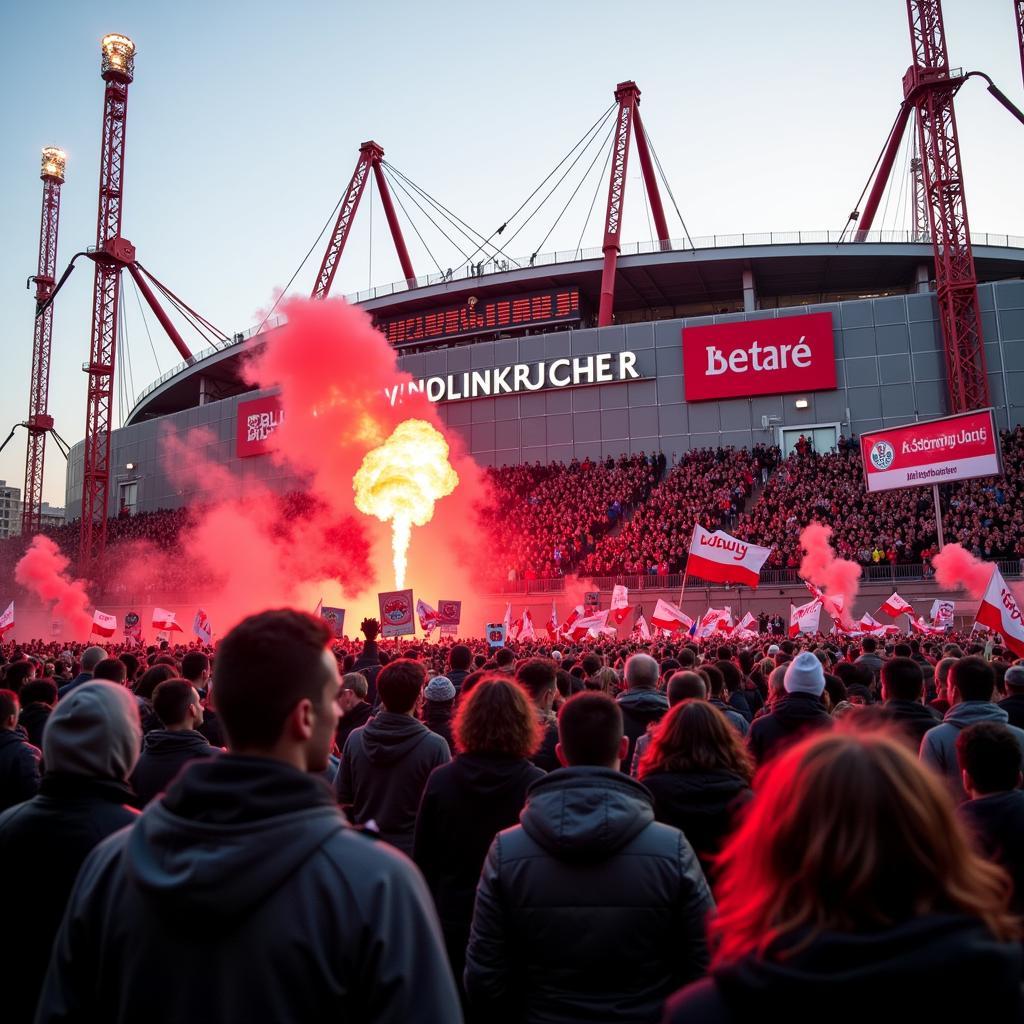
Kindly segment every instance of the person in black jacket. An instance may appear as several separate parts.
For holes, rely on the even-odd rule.
[[[757,764],[761,765],[809,732],[832,727],[832,721],[821,699],[825,684],[823,665],[811,651],[804,651],[785,667],[783,682],[785,695],[773,704],[770,712],[754,721],[748,736],[748,746]]]
[[[750,785],[753,774],[753,761],[737,731],[721,709],[704,700],[688,699],[674,706],[658,725],[638,769],[638,780],[652,793],[656,820],[680,829],[692,845],[707,878],[712,879],[712,866],[725,840],[732,832],[745,805],[753,796]]]
[[[168,679],[155,687],[152,700],[154,712],[163,728],[155,729],[145,734],[143,750],[129,782],[136,794],[138,806],[143,807],[167,788],[185,764],[195,759],[214,756],[218,752],[197,729],[203,719],[203,710],[199,695],[193,684],[184,678]]]
[[[364,674],[356,672],[350,672],[343,675],[339,701],[341,716],[338,725],[336,740],[338,751],[342,751],[350,733],[366,724],[373,715],[373,707],[367,700],[369,684]]]
[[[557,721],[552,709],[558,691],[557,686],[558,671],[554,660],[546,658],[530,658],[518,665],[515,678],[528,692],[534,705],[535,713],[541,732],[540,745],[530,758],[533,764],[545,772],[553,771],[561,767],[555,751],[558,740]]]
[[[881,672],[881,689],[883,705],[879,715],[885,720],[893,722],[907,736],[914,752],[919,750],[923,736],[928,730],[941,723],[942,719],[938,712],[923,703],[924,689],[924,677],[920,664],[908,657],[894,657],[883,664]]]
[[[222,1022],[344,1020],[458,1024],[462,1013],[429,893],[414,866],[397,852],[348,826],[322,778],[336,729],[339,680],[329,627],[311,614],[277,609],[246,618],[221,639],[214,668],[214,687],[231,752],[190,764],[162,797],[150,803],[135,825],[98,846],[84,864],[54,946],[39,1005],[37,1020],[164,1024],[193,1020]]]
[[[1014,882],[1013,907],[1018,914],[1024,914],[1024,795],[1020,751],[1016,737],[1006,725],[994,722],[981,722],[963,729],[956,740],[957,757],[963,776],[963,785],[969,799],[960,805],[958,811],[969,826],[987,855],[1006,869]]]
[[[456,689],[450,680],[445,676],[433,676],[423,690],[423,698],[421,716],[423,722],[431,731],[445,739],[450,749],[454,749],[452,726]]]
[[[657,661],[648,654],[638,653],[627,659],[624,669],[624,679],[627,689],[618,696],[617,700],[623,715],[624,733],[628,741],[627,755],[623,762],[626,770],[631,766],[636,741],[647,732],[649,726],[663,718],[669,707],[667,697],[656,689],[660,673],[660,667]]]
[[[423,873],[438,910],[453,972],[458,980],[462,976],[477,883],[490,845],[498,831],[516,824],[530,786],[546,774],[528,761],[542,735],[529,697],[521,685],[504,675],[495,673],[484,677],[460,703],[455,725],[455,742],[459,757],[433,771],[428,779],[417,817],[413,857]]]
[[[365,639],[362,650],[352,667],[351,671],[362,673],[366,677],[368,684],[368,695],[366,699],[372,708],[376,708],[379,702],[376,681],[382,667],[382,663],[377,638],[380,632],[379,622],[374,618],[365,618],[360,625]]]
[[[52,946],[76,877],[85,858],[100,841],[137,819],[137,811],[127,806],[133,795],[125,780],[138,758],[141,732],[136,700],[126,688],[105,681],[84,683],[65,696],[50,717],[44,740],[45,773],[37,796],[0,814],[0,863],[15,866],[43,884],[10,884],[5,894],[5,926],[0,929],[0,958],[5,974],[4,1019],[9,1024],[31,1024]]]
[[[457,644],[452,647],[448,656],[449,667],[446,674],[458,693],[464,681],[470,673],[473,655],[471,650],[467,645]]]
[[[10,690],[0,688],[0,811],[31,798],[39,791],[42,755],[39,748],[29,743],[19,725],[20,704],[17,694]]]
[[[1004,676],[1004,685],[1008,696],[999,702],[999,707],[1006,711],[1009,717],[1009,724],[1024,729],[1024,665],[1012,665],[1007,670]]]
[[[57,685],[50,679],[37,679],[25,683],[19,694],[21,709],[19,717],[19,725],[25,732],[30,743],[41,750],[43,745],[43,732],[47,721],[57,701]]]
[[[897,737],[863,731],[814,735],[778,756],[759,780],[757,798],[721,857],[720,903],[709,929],[714,958],[709,977],[687,987],[667,1002],[664,1024],[739,1024],[746,1021],[831,1022],[858,1024],[873,1020],[955,1021],[976,1018],[980,1005],[991,1020],[1020,1021],[1022,952],[1020,921],[1010,912],[1006,874],[974,852],[944,784]]]
[[[471,1008],[486,1020],[636,1022],[656,1021],[666,995],[682,982],[702,976],[708,961],[703,920],[713,904],[704,875],[689,843],[677,829],[655,822],[649,791],[619,770],[628,749],[619,704],[601,692],[584,692],[571,697],[560,710],[558,755],[565,766],[532,785],[518,825],[499,833],[490,847],[479,883],[466,958],[465,984]]]

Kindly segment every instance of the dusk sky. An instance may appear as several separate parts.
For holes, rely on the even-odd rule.
[[[1,5],[4,147],[0,172],[5,224],[0,294],[6,312],[0,438],[27,413],[34,305],[24,280],[35,273],[39,223],[41,146],[56,143],[68,152],[57,273],[76,252],[94,244],[102,93],[98,42],[106,32],[125,32],[139,47],[128,109],[124,228],[142,264],[228,334],[251,327],[274,301],[323,227],[352,172],[360,142],[373,138],[384,146],[386,159],[486,236],[507,218],[610,103],[616,82],[633,77],[642,89],[642,115],[692,237],[747,231],[841,229],[858,197],[901,101],[901,78],[912,56],[903,0],[787,0],[726,3],[661,2],[371,3],[178,0],[172,4],[8,0]],[[1024,130],[973,80],[956,98],[970,217],[974,231],[1024,235]],[[72,445],[83,437],[93,267],[83,259],[56,303],[50,401],[58,432]],[[1024,103],[1012,0],[944,0],[951,64],[986,71],[1021,107]],[[533,252],[598,246],[606,173],[592,218],[586,221],[603,154],[558,227],[541,243],[590,159],[586,158],[510,248],[515,257]],[[376,194],[362,206],[332,292],[341,295],[402,277]],[[113,418],[117,426],[139,392],[180,359],[150,314],[151,346],[132,285],[126,282],[127,345],[131,370]],[[634,155],[624,213],[624,240],[650,239],[647,210]],[[21,429],[0,457],[0,478],[23,485],[25,434]],[[65,462],[52,442],[47,449],[46,500],[63,506]],[[416,210],[413,217],[442,268],[463,259]],[[875,228],[909,227],[903,178]],[[416,273],[437,270],[415,232],[404,225]],[[322,254],[321,241],[291,289],[308,295]],[[679,219],[665,196],[671,232],[681,238]]]

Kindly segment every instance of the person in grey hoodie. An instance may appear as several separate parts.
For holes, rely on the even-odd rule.
[[[927,731],[922,738],[919,753],[920,760],[930,765],[946,779],[957,802],[962,802],[969,797],[964,788],[956,750],[956,742],[961,730],[978,722],[1008,723],[1008,713],[992,701],[995,679],[993,669],[981,657],[969,656],[958,659],[949,671],[948,684],[951,707],[945,714],[942,723]],[[1007,725],[1019,744],[1024,764],[1024,730]]]
[[[654,1022],[673,987],[702,976],[709,964],[704,921],[714,904],[693,848],[678,829],[655,822],[651,793],[619,770],[628,749],[619,705],[603,692],[584,692],[571,697],[560,710],[558,756],[564,766],[531,785],[519,825],[500,832],[491,844],[478,886],[466,959],[465,984],[473,1019],[536,1022],[600,1021],[604,1024]]]
[[[396,659],[384,667],[377,676],[377,689],[384,708],[368,724],[353,731],[346,740],[335,786],[338,801],[356,823],[374,827],[383,839],[412,857],[417,812],[426,782],[433,769],[451,760],[450,748],[445,739],[428,728],[415,717],[426,677],[424,665],[410,659]]]

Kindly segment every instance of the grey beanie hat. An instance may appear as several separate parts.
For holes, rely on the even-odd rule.
[[[104,681],[93,681],[78,686],[58,702],[47,721],[43,736],[43,756],[47,773],[57,772],[123,781],[130,775],[139,757],[142,733],[137,702],[133,694],[123,686]]]
[[[424,696],[426,700],[441,702],[454,700],[456,696],[456,691],[454,686],[448,677],[444,676],[436,676],[431,678],[424,690]]]
[[[784,687],[787,693],[805,693],[820,697],[825,687],[824,669],[821,662],[813,652],[803,651],[787,666],[784,681]]]

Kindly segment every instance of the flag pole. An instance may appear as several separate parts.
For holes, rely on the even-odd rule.
[[[940,552],[944,547],[944,536],[939,491],[939,487],[937,483],[932,485],[934,507],[936,523],[938,545]]]

